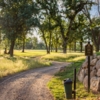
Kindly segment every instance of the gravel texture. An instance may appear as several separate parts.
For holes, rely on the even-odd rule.
[[[53,62],[53,65],[50,67],[40,68],[26,71],[9,77],[4,79],[1,81],[0,82],[0,100],[54,100],[53,96],[52,95],[46,85],[47,83],[58,70],[59,72],[60,67],[62,67],[67,65],[70,63],[58,62]]]

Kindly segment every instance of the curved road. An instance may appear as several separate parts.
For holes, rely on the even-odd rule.
[[[50,92],[46,85],[47,83],[52,77],[60,68],[61,67],[68,65],[70,63],[58,62],[53,62],[53,65],[50,67],[41,68],[37,69],[29,70],[18,74],[10,77],[0,82],[0,100],[54,100],[53,97]]]

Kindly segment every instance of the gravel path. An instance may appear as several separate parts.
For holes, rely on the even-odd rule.
[[[41,68],[32,70],[29,70],[16,75],[10,77],[5,79],[4,80],[0,82],[0,100],[54,100],[53,97],[50,92],[46,85],[49,80],[51,79],[55,72],[56,73],[60,68],[61,67],[62,67],[69,64],[70,63],[54,62],[53,61],[53,65],[50,67]]]

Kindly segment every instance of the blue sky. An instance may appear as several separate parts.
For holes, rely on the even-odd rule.
[[[93,6],[90,12],[91,14],[91,16],[95,17],[93,16],[98,16],[98,14],[97,7],[95,6]]]

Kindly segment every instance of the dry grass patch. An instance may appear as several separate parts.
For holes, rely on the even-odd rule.
[[[25,58],[17,57],[9,58],[11,57],[0,57],[0,78],[1,78],[8,75],[20,72],[26,70],[36,68],[48,66],[50,66],[51,63],[50,62],[46,62],[46,61],[39,59],[41,60],[35,60],[29,57]]]

